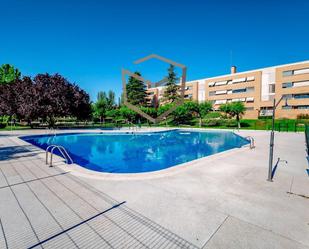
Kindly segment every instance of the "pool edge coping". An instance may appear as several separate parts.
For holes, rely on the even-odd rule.
[[[63,158],[55,154],[53,155],[55,164],[55,167],[58,167],[63,170],[77,176],[92,179],[101,180],[99,179],[120,181],[123,180],[141,180],[157,178],[165,177],[174,175],[193,168],[202,167],[201,162],[210,162],[217,159],[221,157],[227,158],[229,155],[237,153],[250,149],[248,144],[239,148],[235,148],[220,152],[211,155],[196,159],[190,161],[172,166],[171,167],[155,171],[148,172],[134,173],[112,173],[100,172],[88,169],[83,167],[76,163],[70,164],[66,164]],[[36,136],[34,135],[23,135],[21,136],[14,136],[10,138],[16,143],[22,146],[26,145],[35,148],[39,150],[38,156],[45,160],[45,150],[42,149],[20,138],[22,137],[31,136]],[[208,130],[201,128],[178,128],[177,130],[213,131],[214,129]],[[236,135],[244,139],[241,135],[237,134],[232,130],[226,130],[223,132],[232,132]],[[175,130],[175,128],[171,129],[165,129],[160,132],[165,131]],[[75,132],[75,133],[87,133],[86,129],[85,131]],[[67,132],[66,134],[74,133],[73,131],[71,132]],[[101,133],[110,133],[105,131],[104,131]],[[55,133],[60,135],[65,133]],[[157,131],[147,131],[150,132],[159,132]],[[123,131],[119,131],[118,133],[123,133]],[[40,134],[43,135],[49,135],[47,134]]]

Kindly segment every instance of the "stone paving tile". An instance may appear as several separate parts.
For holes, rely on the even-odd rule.
[[[0,220],[0,248],[7,248],[7,243],[5,233],[4,234],[4,229],[1,219]]]
[[[38,242],[38,240],[35,235],[26,217],[19,206],[10,188],[0,189],[0,209],[1,219],[6,236],[7,242],[9,248],[26,248]]]
[[[196,248],[196,247],[175,234],[128,208],[122,203],[118,205],[117,201],[83,182],[79,179],[56,167],[52,168],[47,167],[43,159],[30,153],[36,151],[32,149],[28,154],[24,151],[17,156],[10,156],[0,162],[0,221],[6,236],[0,229],[0,248],[6,248],[6,241],[9,248],[113,248]],[[9,145],[15,146],[10,139],[6,139]]]
[[[227,249],[225,248],[234,249],[275,249],[309,249],[308,247],[297,242],[276,234],[269,230],[266,230],[259,227],[251,224],[232,217],[229,217],[226,221],[220,228],[210,241],[202,249]]]

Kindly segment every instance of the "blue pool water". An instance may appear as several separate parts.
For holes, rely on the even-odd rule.
[[[217,153],[227,150],[241,147],[249,142],[245,139],[231,132],[221,131],[208,131],[203,132],[178,130],[173,131],[149,133],[133,134],[116,133],[110,134],[92,133],[66,134],[54,136],[42,135],[40,136],[22,137],[22,139],[43,149],[52,144],[62,145],[68,151],[74,162],[88,169],[101,172],[120,173],[132,173],[156,171]]]

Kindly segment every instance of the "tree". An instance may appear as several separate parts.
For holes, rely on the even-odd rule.
[[[245,107],[243,103],[244,102],[235,102],[231,104],[230,110],[230,114],[232,117],[236,116],[236,119],[238,124],[238,128],[240,128],[240,120],[241,116],[245,113]]]
[[[237,101],[239,102],[235,102],[221,105],[220,107],[220,111],[222,111],[226,113],[232,117],[236,117],[237,125],[238,123],[238,128],[240,128],[240,119],[242,115],[243,115],[245,111],[245,107],[243,103],[244,102]]]
[[[92,111],[92,110],[90,102],[90,98],[88,94],[78,86],[74,84],[69,84],[68,87],[67,96],[69,99],[69,105],[70,115],[74,116],[75,117],[79,120],[86,120],[90,118]]]
[[[113,109],[115,106],[115,93],[111,90],[109,90],[108,93],[107,98],[108,106],[109,110]]]
[[[103,121],[103,122],[107,115],[107,112],[115,108],[115,94],[114,92],[110,90],[108,93],[101,91],[97,94],[97,100],[95,104],[94,105],[94,116],[99,117],[100,121],[104,120]]]
[[[175,72],[175,68],[173,65],[170,65],[169,69],[168,67],[168,73],[166,87],[164,91],[163,98],[163,100],[169,103],[172,103],[176,101],[180,97],[179,92],[180,87],[176,84],[178,79]]]
[[[230,104],[228,103],[226,104],[221,104],[219,108],[220,111],[225,113],[228,114],[229,114],[230,110]]]
[[[134,77],[130,76],[128,82],[126,86],[127,95],[127,99],[129,103],[134,104],[132,105],[145,106],[146,104],[146,99],[147,95],[146,91],[146,87],[143,81],[140,80]],[[136,75],[140,76],[142,75],[138,72],[135,72]]]
[[[190,101],[189,107],[192,112],[199,118],[199,127],[203,126],[202,125],[202,120],[212,109],[212,103],[209,101],[202,102],[200,103],[196,101]]]
[[[0,68],[0,84],[6,84],[11,83],[20,78],[21,74],[19,70],[14,68],[12,65],[7,64],[3,64]]]
[[[192,106],[192,102],[190,101],[186,102],[183,103],[183,104],[179,106],[172,112],[173,118],[173,122],[179,125],[180,124],[191,124],[191,122],[193,118]]]
[[[15,109],[17,109],[11,114],[16,114],[18,119],[23,119],[27,121],[30,126],[32,121],[32,120],[37,118],[41,115],[38,111],[38,99],[34,96],[36,96],[36,91],[34,87],[33,83],[30,77],[23,77],[23,79],[22,80],[18,80],[12,84],[12,90],[15,94],[15,99],[14,104],[12,103],[10,104],[16,105]]]
[[[95,104],[94,105],[94,116],[98,117],[100,120],[100,122],[104,122],[105,116],[106,118],[106,113],[108,109],[108,102],[106,92],[102,91],[99,91],[97,95],[97,100]]]
[[[34,93],[33,98],[35,98],[37,102],[37,109],[39,117],[40,117],[47,121],[50,127],[53,127],[55,123],[55,117],[64,116],[68,116],[72,115],[78,118],[85,119],[89,116],[91,109],[89,98],[89,95],[75,85],[68,82],[65,78],[58,74],[53,75],[45,74],[39,74],[33,79],[34,85]]]
[[[83,90],[76,85],[69,82],[59,74],[52,75],[46,74],[38,74],[33,80],[29,77],[18,78],[9,84],[0,84],[0,115],[7,115],[11,116],[15,115],[20,119],[26,120],[30,125],[32,120],[41,118],[49,123],[49,126],[53,126],[55,122],[55,118],[61,116],[73,116],[80,120],[88,119],[91,113],[91,108],[89,95]]]
[[[122,106],[119,110],[119,112],[121,116],[122,117],[127,121],[134,123],[137,118],[138,114],[132,110],[125,106]]]
[[[33,84],[31,78],[27,77],[22,78],[24,79],[17,79],[13,82],[9,84],[0,84],[0,115],[8,115],[12,117],[14,114],[17,118],[21,119],[25,119],[29,122],[35,116],[36,108],[36,103],[37,99],[33,97],[34,93]]]

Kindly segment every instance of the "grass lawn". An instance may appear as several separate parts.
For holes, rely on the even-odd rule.
[[[301,132],[305,131],[305,124],[309,124],[309,120],[301,120],[285,119],[280,120],[275,120],[275,130],[278,131]],[[263,120],[257,119],[259,120],[249,119],[242,119],[241,122],[241,129],[260,130],[271,130],[272,120],[270,119]],[[91,124],[87,125],[83,124],[72,124],[74,123],[58,125],[60,129],[67,128],[65,129],[76,128],[84,129],[88,128],[90,129],[93,128],[115,128],[120,126],[125,127],[132,126],[127,124],[116,124],[111,122],[103,124]],[[31,126],[19,126],[21,125],[11,126],[9,125],[4,128],[0,128],[0,131],[20,130],[27,129],[31,129]],[[218,125],[214,125],[210,126],[203,125],[202,128],[227,129],[234,129],[238,127],[236,126]],[[168,127],[181,127],[185,128],[192,127],[199,128],[198,122],[196,122],[192,125],[186,125],[182,124],[178,125],[174,125],[169,122]],[[166,122],[155,125],[144,123],[140,125],[145,126],[155,126],[166,127]]]
[[[10,127],[12,126],[7,126],[4,128],[0,128],[0,131],[4,131],[17,130],[31,129],[31,127],[29,126],[23,126],[15,125],[17,126],[14,126]]]

